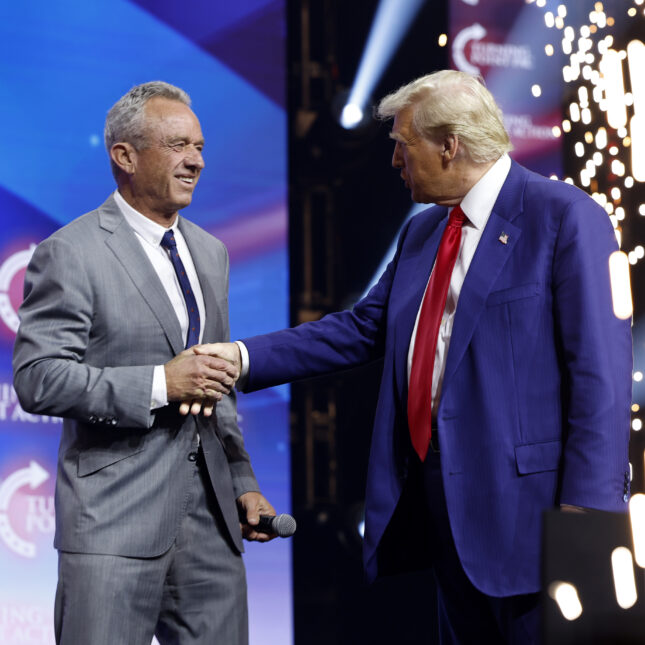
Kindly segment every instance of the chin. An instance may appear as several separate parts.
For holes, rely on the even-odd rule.
[[[192,193],[188,196],[182,196],[182,197],[175,200],[175,204],[176,210],[179,210],[184,208],[190,205],[192,201]]]
[[[424,195],[416,195],[412,192],[412,199],[415,203],[424,204],[435,203],[433,199],[428,197]]]

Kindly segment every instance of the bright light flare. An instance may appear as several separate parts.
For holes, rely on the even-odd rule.
[[[629,609],[636,603],[637,595],[632,555],[630,550],[622,546],[614,549],[611,556],[612,568],[616,598],[618,605],[624,609]]]
[[[630,121],[631,164],[632,168],[632,175],[637,182],[645,182],[645,111],[633,116]]]
[[[614,251],[609,258],[609,267],[613,309],[615,316],[620,319],[627,319],[632,315],[633,309],[633,305],[630,281],[629,262],[627,255],[621,251]]]
[[[640,114],[645,113],[645,44],[639,40],[633,40],[627,45],[628,65],[635,113]]]
[[[425,0],[380,0],[370,31],[368,38],[350,94],[347,105],[356,105],[363,111],[374,88],[416,15]]]
[[[589,97],[587,88],[583,85],[584,86],[580,86],[578,90],[579,102],[581,108],[586,108],[589,104]]]
[[[603,76],[603,81],[607,102],[607,118],[610,126],[617,129],[625,126],[627,122],[627,114],[624,99],[625,92],[621,56],[616,50],[610,49],[603,56],[600,62],[600,70]]]
[[[597,130],[595,139],[596,147],[600,150],[605,148],[608,140],[607,135],[607,130],[603,127],[601,127]]]
[[[641,494],[634,494],[630,500],[629,505],[630,521],[631,525],[634,549],[634,556],[638,567],[645,568],[645,495]]]
[[[559,582],[554,582],[549,585],[549,594],[556,602],[563,616],[566,620],[573,621],[580,617],[582,613],[582,607],[576,587],[568,582]]]
[[[363,110],[357,104],[351,103],[347,103],[344,107],[341,114],[340,123],[344,128],[349,129],[355,128],[362,120],[364,115]]]

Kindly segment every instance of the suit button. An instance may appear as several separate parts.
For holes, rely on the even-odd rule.
[[[91,424],[95,424],[97,421],[97,417],[93,415],[92,415],[88,418],[88,422]]]
[[[111,424],[109,425],[116,426],[118,422],[119,421],[115,418],[111,418],[109,422]]]
[[[195,452],[191,452],[190,454],[189,452],[188,459],[189,461],[194,462],[197,460],[197,453]]]
[[[626,492],[623,497],[623,501],[627,503],[629,499],[629,496]]]

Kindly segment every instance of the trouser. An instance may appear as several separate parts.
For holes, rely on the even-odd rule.
[[[59,574],[55,610],[55,631],[57,645],[150,645],[154,634],[162,645],[246,645],[248,641],[248,620],[245,571],[241,556],[232,547],[207,472],[200,449],[195,466],[186,512],[173,544],[167,552],[155,558],[134,558],[118,556],[59,552]]]
[[[429,451],[423,466],[423,476],[429,514],[435,577],[437,585],[439,629],[441,645],[486,645],[491,644],[532,645],[540,643],[540,625],[541,609],[539,593],[499,598],[488,596],[477,589],[470,581],[464,571],[457,553],[450,527],[441,472],[439,452]]]

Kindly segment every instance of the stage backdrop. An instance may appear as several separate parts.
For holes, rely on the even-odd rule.
[[[205,136],[205,167],[192,204],[183,214],[226,242],[231,256],[230,304],[232,336],[241,337],[287,325],[286,188],[286,147],[284,89],[284,0],[240,0],[233,2],[154,0],[97,0],[92,2],[27,0],[20,3],[3,2],[0,8],[0,393],[0,642],[4,645],[51,645],[53,641],[53,602],[56,578],[56,554],[52,546],[54,523],[53,497],[60,419],[28,415],[19,407],[12,386],[11,357],[25,268],[35,245],[59,227],[102,203],[114,186],[101,136],[106,110],[133,85],[158,78],[180,86],[190,93]],[[289,511],[288,390],[277,389],[239,399],[240,422],[262,489],[279,512]],[[275,541],[267,545],[250,545],[245,557],[249,581],[251,644],[292,642],[290,542]]]
[[[556,175],[561,178],[562,171],[561,152],[561,104],[563,87],[561,49],[557,37],[560,32],[545,28],[544,11],[535,3],[524,0],[450,0],[450,26],[451,60],[453,68],[472,74],[481,74],[504,114],[505,124],[514,146],[511,156],[525,166],[546,176]],[[549,4],[556,5],[555,0],[549,0]]]

